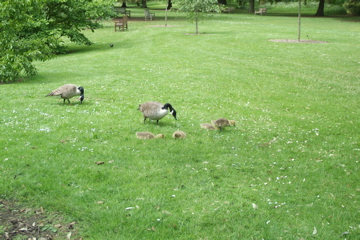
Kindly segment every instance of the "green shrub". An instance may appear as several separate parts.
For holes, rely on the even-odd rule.
[[[359,16],[360,14],[360,2],[357,0],[350,0],[345,3],[344,2],[344,7],[345,7],[348,14]]]

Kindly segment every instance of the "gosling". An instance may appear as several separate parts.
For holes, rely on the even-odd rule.
[[[155,135],[149,132],[137,132],[136,135],[138,139],[144,140],[158,138],[164,138],[164,135],[163,134],[159,134],[155,136]]]
[[[200,124],[201,128],[203,128],[207,130],[215,130],[216,129],[213,124],[209,123],[202,123]]]
[[[172,136],[174,138],[182,138],[180,139],[186,138],[186,136],[185,132],[181,131],[177,130],[179,131],[175,131]]]
[[[235,126],[235,121],[233,120],[229,120],[225,118],[220,118],[216,120],[212,120],[212,124],[213,124],[215,128],[218,128],[221,132],[225,127],[230,126]]]

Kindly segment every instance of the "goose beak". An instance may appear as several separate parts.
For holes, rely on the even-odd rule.
[[[80,99],[81,105],[84,99],[84,95],[81,95],[79,99]]]

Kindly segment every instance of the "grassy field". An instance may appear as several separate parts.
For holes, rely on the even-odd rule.
[[[96,43],[89,47],[70,45],[70,53],[37,65],[40,74],[21,83],[1,85],[0,164],[0,199],[17,201],[22,204],[63,216],[65,222],[77,222],[72,239],[185,239],[360,239],[359,193],[360,109],[360,37],[359,18],[314,18],[306,17],[302,19],[302,39],[322,41],[327,43],[289,43],[268,41],[272,39],[297,39],[297,18],[292,16],[273,16],[270,10],[266,17],[247,14],[220,14],[199,24],[200,35],[194,35],[195,25],[187,22],[182,14],[170,11],[168,27],[164,27],[164,11],[156,10],[156,21],[143,22],[143,9],[132,8],[132,19],[127,32],[114,32],[112,21],[103,21],[104,28],[85,34]],[[139,104],[148,101],[170,102],[179,114],[177,121],[169,115],[158,122],[143,122],[143,117],[137,109]],[[62,100],[44,96],[65,83],[79,84],[85,88],[85,100],[81,106],[75,97],[70,105],[63,105]],[[221,117],[235,120],[238,124],[221,132],[201,129],[199,125]],[[134,134],[139,131],[165,134],[165,139],[138,140]],[[179,129],[187,133],[187,139],[173,139],[170,134]]]

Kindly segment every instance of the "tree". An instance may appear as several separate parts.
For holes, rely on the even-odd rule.
[[[201,16],[202,17],[208,15],[208,17],[212,13],[216,12],[220,13],[223,8],[223,5],[221,5],[217,4],[217,0],[179,0],[178,5],[180,6],[179,9],[180,11],[185,12],[188,18],[191,22],[195,21],[196,27],[196,34],[198,34],[198,22]]]
[[[46,21],[45,19],[39,20],[32,17],[32,12],[36,12],[39,6],[33,2],[18,0],[11,1],[0,1],[0,16],[2,20],[0,23],[0,82],[16,81],[22,70],[28,75],[34,75],[37,71],[32,62],[36,60],[40,60],[44,61],[49,59],[53,56],[53,52],[50,46],[55,46],[59,45],[58,39],[52,34],[45,34],[39,30],[43,28]]]
[[[316,13],[315,16],[325,16],[324,11],[325,4],[325,0],[320,0],[319,3],[319,5]]]
[[[255,0],[249,0],[249,11],[250,13],[254,13],[255,11]]]
[[[81,31],[85,28],[93,30],[100,26],[97,22],[93,22],[91,19],[106,15],[104,12],[110,13],[109,8],[113,1],[92,0],[0,0],[0,82],[8,82],[17,80],[23,71],[27,75],[33,75],[38,72],[32,62],[37,60],[44,61],[53,57],[63,46],[62,38],[67,37],[73,42],[80,44],[91,45],[92,43]],[[100,13],[99,10],[93,11],[95,6],[110,6],[103,8],[104,14]]]

